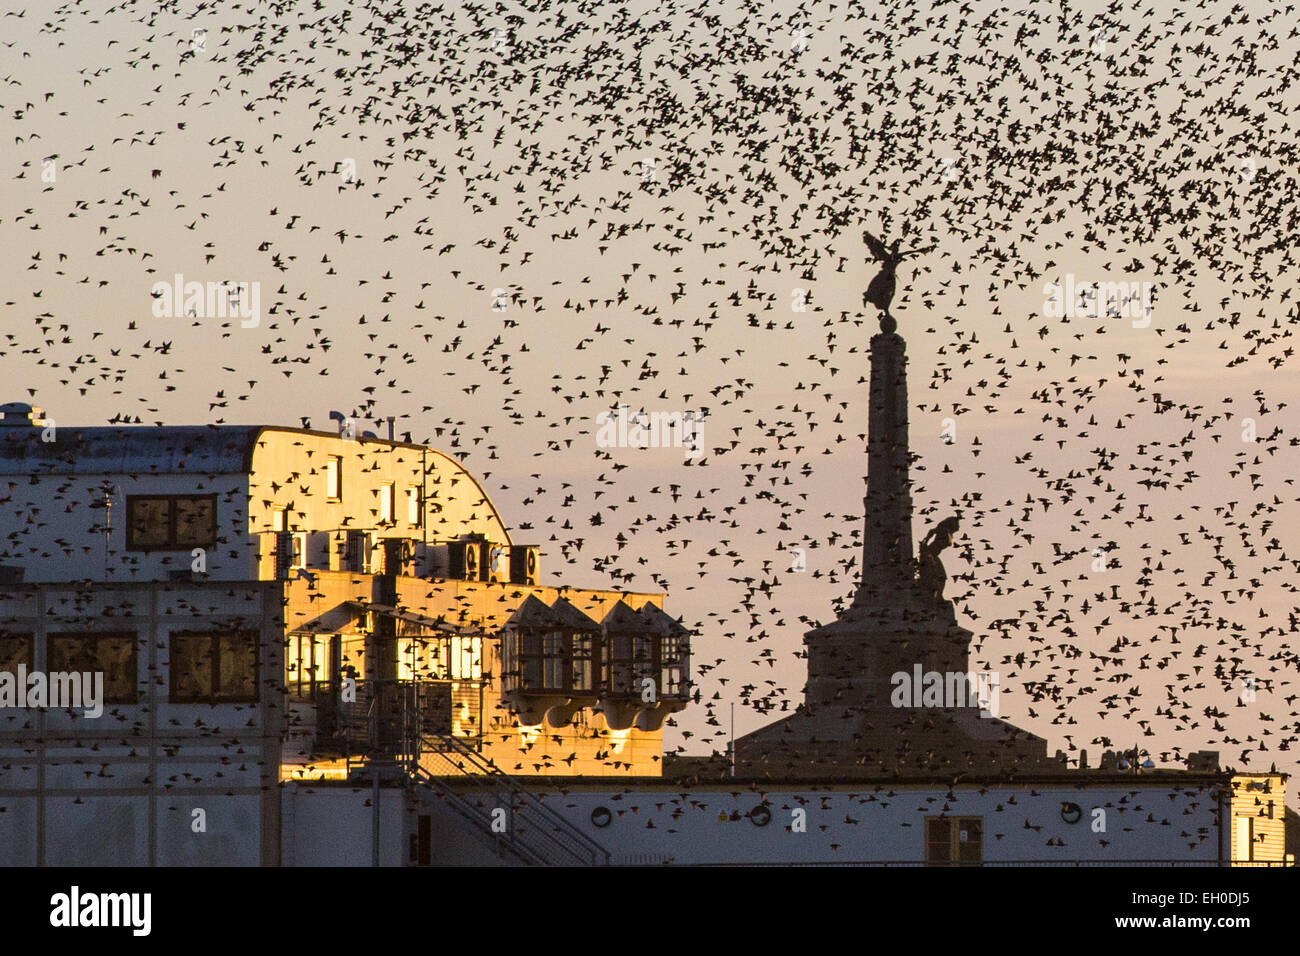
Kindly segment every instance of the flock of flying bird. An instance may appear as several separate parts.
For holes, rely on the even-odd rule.
[[[48,408],[115,408],[111,422],[145,421],[131,399],[175,424],[168,403],[202,402],[213,420],[265,421],[308,374],[358,396],[360,417],[398,414],[418,438],[518,478],[488,488],[547,524],[549,553],[630,588],[649,578],[694,626],[700,706],[680,717],[687,752],[725,744],[726,703],[737,699],[762,717],[798,703],[799,632],[853,585],[862,525],[853,494],[816,507],[864,467],[866,346],[877,316],[856,304],[873,270],[865,231],[935,250],[901,265],[894,311],[910,349],[918,519],[958,506],[964,515],[960,574],[949,588],[986,664],[1002,671],[1004,706],[1024,726],[1077,747],[1144,745],[1163,759],[1220,746],[1233,766],[1289,768],[1300,727],[1292,640],[1300,621],[1285,530],[1296,513],[1286,395],[1296,321],[1297,143],[1286,102],[1296,78],[1294,7],[1202,2],[1163,13],[1142,2],[1065,15],[1057,5],[804,3],[779,11],[757,0],[718,4],[335,2],[74,3],[4,13],[0,100],[7,153],[0,231],[7,251],[0,363]],[[709,410],[704,459],[653,464],[594,447],[590,411],[616,403]],[[151,320],[139,287],[201,268],[264,281],[262,328],[214,319]],[[1149,328],[1096,317],[1042,318],[1042,287],[1069,270],[1102,280],[1139,276],[1161,290]],[[202,375],[175,367],[188,328],[214,347]],[[81,64],[68,85],[44,68],[49,55]],[[808,550],[808,574],[787,571],[792,546]],[[209,169],[174,168],[180,155],[208,157]],[[461,316],[447,303],[459,296],[485,305]],[[1242,701],[1243,681],[1258,682],[1257,702]],[[275,176],[269,196],[249,184]],[[959,437],[938,440],[947,418]]]

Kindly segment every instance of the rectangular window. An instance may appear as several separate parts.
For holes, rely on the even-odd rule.
[[[929,865],[948,865],[952,862],[951,847],[951,821],[947,819],[929,818],[926,822],[926,849],[925,862]]]
[[[287,531],[286,509],[282,508],[273,508],[271,518],[271,530],[278,533]]]
[[[286,668],[286,683],[290,698],[297,701],[314,702],[318,688],[325,685],[328,650],[327,639],[322,635],[291,635],[285,660]]]
[[[394,486],[392,482],[381,484],[379,491],[379,523],[386,525],[394,524]]]
[[[567,634],[557,631],[545,633],[543,639],[542,682],[541,687],[547,689],[561,689],[565,687],[565,646],[567,642]]]
[[[175,703],[216,703],[255,702],[258,698],[257,670],[258,648],[257,633],[252,631],[234,630],[213,632],[173,632],[170,638],[170,700]]]
[[[535,692],[587,693],[595,691],[595,678],[599,664],[598,643],[594,634],[583,632],[523,630],[513,635],[514,659],[517,674],[513,689]],[[481,673],[481,662],[476,661],[475,673]]]
[[[664,696],[672,697],[685,695],[687,691],[686,677],[689,645],[686,637],[678,635],[667,635],[662,638],[661,651],[660,693]]]
[[[971,865],[981,865],[983,861],[983,820],[978,817],[931,817],[926,819],[925,838],[925,863],[932,866]]]
[[[326,497],[328,501],[337,502],[342,500],[342,456],[330,456],[326,461]]]
[[[539,688],[543,686],[542,671],[542,633],[530,630],[516,634],[518,651],[517,655],[518,679],[522,688],[527,689]]]
[[[415,528],[422,527],[421,489],[418,485],[412,485],[407,487],[407,524]]]
[[[275,576],[277,580],[287,580],[294,576],[294,569],[305,568],[305,552],[306,534],[299,532],[280,531],[275,533],[273,540],[274,544]]]
[[[1236,851],[1233,858],[1237,861],[1247,862],[1253,860],[1253,819],[1249,817],[1238,817],[1235,824],[1236,828],[1235,840],[1236,844]]]
[[[189,550],[195,548],[212,548],[217,544],[216,494],[188,496],[182,495],[141,496],[133,495],[127,497],[127,546],[129,550]]]
[[[594,691],[594,657],[595,643],[590,632],[578,632],[571,635],[570,641],[569,670],[570,679],[567,688],[573,691]]]
[[[108,632],[80,633],[50,634],[48,640],[48,671],[53,672],[102,672],[104,676],[104,704],[134,704],[138,702],[137,635],[132,632]]]
[[[450,651],[450,679],[455,680],[478,680],[482,678],[482,640],[475,636],[465,636],[463,637],[453,637],[448,640]]]
[[[609,636],[606,682],[610,693],[617,695],[625,695],[634,693],[634,636],[624,633],[614,633]]]
[[[957,823],[955,836],[956,840],[955,845],[958,863],[962,865],[979,865],[983,862],[982,851],[983,844],[982,839],[982,818],[960,818]]]
[[[24,666],[29,672],[34,669],[34,636],[29,633],[16,633],[0,631],[0,671],[16,675],[20,665]]]
[[[346,534],[344,555],[347,566],[346,570],[357,573],[371,573],[371,554],[374,548],[374,539],[370,532],[348,530]]]

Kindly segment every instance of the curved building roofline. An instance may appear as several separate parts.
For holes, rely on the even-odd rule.
[[[43,440],[48,430],[39,424],[0,427],[0,475],[31,477],[43,475],[102,475],[251,474],[253,458],[264,433],[273,432],[341,440],[336,432],[268,425],[191,425],[55,426],[50,441]],[[470,480],[483,497],[494,518],[509,539],[509,530],[483,484],[456,459],[432,446],[360,435],[355,441],[362,445],[383,445],[403,448],[438,458]]]

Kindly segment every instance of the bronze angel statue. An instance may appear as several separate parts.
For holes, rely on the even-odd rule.
[[[896,330],[896,323],[889,310],[896,288],[896,271],[904,259],[931,251],[936,247],[900,252],[901,239],[897,239],[889,246],[868,232],[864,232],[864,241],[881,267],[864,294],[864,307],[868,304],[876,306],[882,313],[880,320],[882,330],[888,334]]]
[[[937,601],[942,601],[944,588],[947,582],[947,575],[939,555],[942,551],[953,544],[956,532],[960,529],[960,519],[956,516],[950,516],[937,524],[922,541],[919,546],[917,581],[918,588],[923,595]]]

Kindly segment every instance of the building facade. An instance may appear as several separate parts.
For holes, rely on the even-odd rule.
[[[880,705],[883,667],[897,664],[895,626],[964,668],[967,633],[935,598],[911,615],[906,581],[895,581],[887,615],[865,597],[844,626],[813,634],[808,713],[758,733],[725,759],[664,758],[663,726],[690,701],[690,634],[664,610],[664,595],[543,584],[541,546],[515,543],[482,485],[453,459],[431,448],[355,432],[345,419],[336,433],[274,427],[52,428],[28,405],[0,406],[0,863],[15,865],[425,865],[435,864],[994,865],[1284,865],[1284,774],[1231,774],[1209,758],[1189,770],[1154,770],[1109,757],[1091,771],[1045,757],[1045,743],[967,709],[898,733],[871,722],[903,719]],[[980,749],[1016,740],[1014,761],[983,760]],[[834,722],[816,747],[820,721],[851,706],[851,720]]]
[[[483,487],[453,459],[434,449],[357,432],[345,421],[336,433],[244,426],[55,428],[29,405],[0,406],[0,516],[0,669],[24,695],[5,702],[0,679],[0,801],[6,863],[271,864],[282,862],[282,790],[296,781],[347,781],[367,772],[385,787],[416,786],[414,771],[525,777],[580,774],[648,778],[661,774],[663,722],[687,704],[689,643],[685,630],[662,610],[663,595],[542,585],[540,546],[515,543]],[[72,688],[84,674],[86,700],[57,700],[32,688],[62,680]]]

